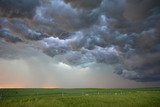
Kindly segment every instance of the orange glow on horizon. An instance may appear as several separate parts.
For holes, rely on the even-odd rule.
[[[17,85],[2,85],[4,86],[0,86],[0,88],[26,88],[28,87]]]
[[[17,85],[2,85],[4,86],[0,86],[0,88],[60,88],[62,87],[54,86],[42,86],[38,87],[30,86],[32,87],[27,86]]]
[[[45,86],[43,87],[39,87],[42,88],[60,88],[62,87],[57,87],[49,86]]]

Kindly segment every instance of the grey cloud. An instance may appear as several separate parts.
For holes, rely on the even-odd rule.
[[[123,66],[123,67],[121,66],[117,67],[115,73],[116,73],[128,79],[132,79],[133,80],[146,82],[153,81],[159,81],[160,74],[159,70],[160,70],[159,64],[160,58],[159,53],[155,53],[153,54],[141,55],[142,56],[135,55],[129,58],[130,59],[125,59]]]
[[[12,19],[14,20],[11,20],[12,25],[14,26],[13,30],[14,30],[18,33],[20,33],[23,37],[24,35],[24,38],[32,40],[40,40],[48,36],[46,35],[36,31],[28,26],[26,23],[21,20],[17,19]]]
[[[126,2],[126,0],[103,0],[102,5],[101,3],[100,11],[104,13],[109,17],[114,18],[123,19],[124,6]]]
[[[59,47],[55,46],[51,46],[48,48],[44,49],[44,51],[43,52],[48,55],[52,57],[56,56],[57,55],[65,54],[68,50],[68,48],[66,47]]]
[[[11,46],[11,44],[6,42],[2,40],[0,40],[0,57],[6,59],[13,59],[17,58],[15,53],[17,52],[14,50],[15,48],[14,49],[12,44]],[[12,54],[11,55],[11,53],[12,53]]]
[[[136,1],[131,0],[117,1],[115,0],[111,1],[107,1],[107,0],[104,2],[111,2],[109,6],[111,6],[111,8],[106,5],[103,2],[104,6],[103,5],[101,6],[105,8],[102,8],[103,12],[105,10],[106,13],[109,18],[108,22],[111,29],[114,29],[119,31],[122,33],[140,33],[145,30],[147,30],[156,26],[155,24],[157,24],[157,20],[159,23],[159,8],[160,4],[158,0],[134,0]],[[115,8],[114,7],[114,5],[118,5]],[[111,13],[111,14],[108,13],[112,12]],[[106,8],[108,7],[108,9]],[[114,9],[112,9],[113,7]]]
[[[0,18],[1,34],[1,38],[3,38],[7,41],[16,42],[14,43],[19,42],[31,40],[36,40],[34,41],[40,40],[48,36],[46,35],[48,34],[44,34],[38,31],[35,31],[35,29],[31,28],[26,22],[21,19],[13,18],[14,19]]]
[[[119,62],[119,54],[117,50],[114,46],[108,47],[104,47],[104,48],[97,46],[95,46],[95,48],[91,50],[87,49],[82,46],[83,47],[76,47],[80,49],[75,49],[74,45],[73,47],[73,42],[77,42],[79,41],[75,39],[74,38],[70,39],[62,40],[54,38],[50,40],[52,41],[46,41],[44,44],[44,53],[45,53],[50,56],[56,58],[56,60],[58,60],[62,62],[77,66],[85,66],[86,64],[90,64],[95,62],[100,63],[110,64],[114,64]],[[43,40],[42,44],[44,42]]]
[[[31,52],[35,50],[34,49],[28,45],[26,44],[24,44],[20,42],[12,44],[11,43],[7,41],[8,42],[1,40],[0,41],[0,58],[6,59],[10,60],[15,59],[27,58],[31,56],[35,56],[36,55]]]
[[[37,9],[35,17],[34,16],[35,21],[39,22],[40,23],[47,24],[58,27],[60,29],[65,30],[63,31],[68,31],[70,32],[79,30],[85,28],[89,27],[94,24],[97,20],[98,19],[98,15],[97,11],[91,11],[93,10],[88,11],[82,10],[78,10],[73,8],[68,4],[67,4],[62,0],[50,0],[49,2],[45,2],[40,6]]]
[[[31,0],[0,0],[0,16],[15,17],[29,17],[33,16],[34,11],[35,7],[39,5],[39,0],[33,0],[35,1]]]
[[[112,15],[106,16],[105,15],[99,16],[99,21],[93,26],[89,28],[82,31],[83,32],[83,36],[81,40],[79,41],[75,41],[76,45],[76,50],[73,51],[72,44],[68,49],[60,48],[59,49],[58,53],[55,55],[61,54],[60,57],[56,56],[57,60],[63,61],[69,64],[74,65],[85,65],[95,62],[109,64],[120,64],[121,67],[119,69],[115,70],[116,73],[126,78],[131,79],[138,81],[147,81],[146,79],[148,78],[148,81],[159,81],[158,80],[156,76],[158,74],[156,73],[159,69],[159,68],[155,66],[151,67],[158,61],[159,56],[154,60],[156,61],[151,61],[151,63],[145,64],[146,61],[148,61],[148,54],[151,54],[150,59],[153,58],[152,54],[159,53],[158,47],[159,42],[158,29],[155,21],[159,21],[158,9],[156,9],[153,13],[142,21],[138,22],[133,22],[129,21],[124,18],[123,17],[123,12],[121,9],[121,17]],[[114,53],[108,54],[107,55],[108,51],[105,51],[106,47],[110,47],[113,45],[119,47],[115,50],[119,51],[120,55],[115,55]],[[117,21],[115,23],[121,24],[124,25],[118,28],[111,25],[111,21],[115,21],[113,20]],[[137,56],[141,58],[142,62],[138,63],[140,60],[140,58],[137,58],[135,62],[133,59],[135,58],[132,56]],[[121,1],[120,5],[119,9],[124,5]],[[53,48],[48,50],[50,50],[50,51],[58,48]],[[101,22],[105,17],[106,23],[105,21]],[[95,48],[99,45],[100,49]],[[149,66],[149,68],[145,68],[145,66]],[[152,72],[152,75],[149,79],[149,74],[150,76]],[[131,63],[126,63],[126,61],[129,62],[133,62]],[[51,51],[53,52],[52,54],[57,52]],[[67,44],[64,46],[68,46]],[[144,57],[140,57],[143,55]],[[84,47],[85,51],[83,49]],[[155,75],[155,80],[154,78]]]
[[[156,8],[160,6],[160,4],[159,0],[120,0],[122,1],[116,0],[103,0],[101,6],[100,5],[100,10],[105,13],[106,13],[107,16],[113,18],[120,20],[121,19],[125,19],[131,21],[140,21],[151,15],[154,8]]]
[[[79,63],[81,66],[81,64],[83,65],[95,62],[98,63],[113,64],[117,63],[119,62],[118,55],[118,54],[115,48],[113,47],[105,47],[107,48],[96,47],[95,49],[91,50],[82,49],[81,53],[77,54],[79,53],[75,53],[75,55],[73,56],[78,55],[77,59],[78,58],[79,60],[80,58]],[[78,61],[74,59],[76,58],[74,57],[72,58],[71,56],[69,60],[72,60],[69,62],[76,61],[79,62]]]
[[[160,4],[159,0],[127,0],[126,7],[125,6],[124,16],[126,19],[135,21],[136,20],[141,20],[145,18],[146,17],[147,17],[151,14],[151,10],[156,7],[160,6]]]
[[[160,59],[159,52],[159,43],[160,39],[157,35],[156,30],[150,30],[148,31],[144,31],[140,34],[138,34],[134,41],[134,43],[129,45],[130,47],[128,48],[123,52],[122,59],[121,67],[117,67],[115,71],[118,74],[126,78],[131,79],[138,81],[144,81],[142,82],[153,81],[159,81],[160,69],[159,64]]]
[[[7,29],[0,29],[0,38],[2,38],[6,40],[8,42],[16,43],[17,42],[22,42],[22,40],[14,35],[12,35],[12,33]]]
[[[1,31],[2,33],[7,32],[7,35],[1,35],[1,37],[8,42],[8,47],[10,47],[9,43],[13,39],[20,39],[24,41],[29,41],[27,45],[28,46],[32,45],[35,49],[38,49],[47,55],[52,57],[57,61],[66,63],[70,65],[86,67],[95,63],[101,63],[115,67],[115,73],[125,78],[133,80],[146,82],[149,81],[160,81],[159,55],[160,51],[160,17],[159,0],[102,0],[86,1],[58,0],[48,0],[46,1],[41,1],[41,4],[37,7],[33,20],[29,20],[16,18],[9,19],[5,17],[4,20],[0,20],[1,29],[7,28],[7,31]],[[8,50],[11,48],[1,49],[7,51],[2,53],[12,53]]]
[[[77,8],[88,9],[93,9],[99,7],[102,1],[103,0],[63,0],[67,3],[72,3],[70,4],[74,6],[73,7]]]

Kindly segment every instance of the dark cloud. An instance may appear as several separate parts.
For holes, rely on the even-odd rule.
[[[127,35],[119,40],[123,40],[124,44],[120,46],[123,51],[122,60],[121,64],[116,67],[115,71],[116,73],[126,78],[138,81],[148,82],[151,81],[159,81],[160,70],[159,65],[160,58],[159,54],[160,54],[159,48],[160,40],[159,32],[160,11],[159,6],[159,1],[155,0],[137,0],[133,1],[131,0],[127,0],[126,6],[124,9],[124,18],[127,20],[124,20],[123,26],[117,27],[111,25],[111,27],[117,30],[122,33],[126,33],[124,34]],[[125,41],[125,38],[129,38],[127,39]],[[127,42],[127,41],[131,41],[132,42]],[[118,23],[121,24],[123,24],[122,23]]]
[[[127,59],[124,59],[124,63],[121,67],[119,66],[117,67],[115,72],[120,75],[126,78],[138,81],[148,82],[151,81],[159,81],[160,73],[159,71],[160,69],[159,65],[160,59],[159,53],[151,53],[153,54],[141,55],[134,55]]]
[[[33,2],[31,6],[31,10],[36,7],[35,13],[33,19],[10,18],[3,16],[0,20],[1,29],[0,32],[0,37],[8,43],[8,47],[10,42],[20,42],[25,41],[29,47],[31,42],[33,48],[40,50],[47,55],[53,57],[57,61],[69,64],[75,66],[87,67],[95,63],[101,63],[115,67],[115,73],[125,78],[133,80],[146,82],[151,81],[160,81],[160,54],[160,2],[157,0],[89,0],[49,0],[45,1],[41,0],[41,4],[37,7],[37,1]],[[14,8],[21,9],[18,4],[14,4],[13,7],[6,4],[4,8],[8,7],[10,9]],[[25,1],[27,2],[22,11],[26,11],[27,7],[26,6],[32,1]],[[8,48],[2,53],[11,53],[10,51],[6,51]],[[12,15],[13,18],[17,16]]]
[[[12,35],[12,33],[7,30],[9,29],[0,29],[0,38],[2,38],[6,40],[8,42],[16,43],[17,42],[21,42],[23,41],[14,35]]]
[[[31,0],[0,0],[0,16],[15,17],[29,17],[33,16],[35,7],[38,6],[39,2],[39,0],[33,0],[35,1]]]
[[[126,6],[124,12],[124,16],[126,19],[135,21],[136,20],[142,20],[146,17],[150,16],[151,12],[152,9],[157,7],[160,6],[160,1],[158,0],[127,0]]]
[[[34,18],[34,19],[37,23],[41,23],[41,24],[53,27],[53,26],[64,31],[69,32],[77,31],[83,29],[87,28],[94,24],[97,21],[98,17],[98,13],[97,11],[89,10],[78,10],[73,8],[68,4],[67,4],[62,0],[57,0],[59,1],[53,0],[48,1],[50,2],[43,2],[42,5],[37,8],[36,14]]]
[[[82,36],[78,35],[73,35],[80,38],[79,40],[71,41],[67,42],[64,46],[54,45],[55,47],[47,48],[47,54],[52,55],[61,61],[73,65],[77,65],[86,66],[93,63],[93,62],[109,64],[117,64],[121,66],[115,70],[116,73],[126,78],[138,81],[159,81],[157,75],[159,75],[159,68],[156,63],[159,62],[159,56],[155,57],[157,58],[152,57],[159,53],[158,47],[159,41],[157,22],[159,21],[159,10],[154,3],[145,4],[149,2],[146,2],[142,5],[147,5],[143,7],[150,12],[146,14],[142,9],[142,13],[139,13],[139,11],[134,10],[135,12],[130,8],[127,12],[128,5],[135,4],[135,2],[127,1],[120,1],[114,0],[112,1],[108,0],[104,0],[101,5],[98,11],[99,11],[97,22],[92,26],[82,31],[83,32]],[[115,48],[110,52],[112,45],[119,48]],[[133,14],[136,16],[134,18],[126,14]],[[144,63],[149,61],[151,63]],[[140,2],[137,1],[136,3]],[[58,40],[61,41],[63,40]],[[153,60],[150,59],[155,59]]]
[[[124,8],[126,1],[127,0],[103,0],[100,8],[100,11],[106,14],[107,16],[107,17],[122,19],[123,17]]]
[[[23,38],[25,38],[31,40],[40,40],[48,36],[44,34],[43,34],[40,32],[38,32],[36,31],[23,21],[18,19],[15,19],[11,20],[10,24],[11,23],[13,27],[12,30],[14,30],[16,32],[21,34]]]
[[[10,19],[4,18],[0,18],[0,22],[1,28],[0,32],[1,38],[3,38],[7,41],[13,42],[17,43],[15,42],[22,42],[30,40],[35,41],[40,40],[48,36],[46,35],[48,34],[45,34],[35,30],[34,28],[30,27],[28,23],[25,23],[27,22],[21,19],[14,18]]]
[[[70,4],[74,6],[73,7],[77,8],[88,9],[93,9],[99,7],[102,1],[103,0],[63,0],[67,3],[72,3]]]
[[[50,56],[53,57],[62,62],[67,63],[71,65],[82,66],[86,66],[86,64],[96,63],[115,64],[119,62],[119,54],[117,49],[116,48],[116,47],[110,45],[102,47],[98,46],[99,43],[103,41],[99,39],[101,39],[100,37],[96,37],[96,35],[90,35],[94,32],[91,32],[91,34],[86,35],[81,32],[77,32],[69,38],[64,40],[62,39],[51,37],[43,40],[42,43],[43,45],[44,43],[44,53],[45,53]],[[93,44],[90,44],[91,43]]]

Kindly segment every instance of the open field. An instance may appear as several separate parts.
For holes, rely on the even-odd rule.
[[[0,107],[160,107],[160,88],[149,88],[143,89],[145,88],[141,89],[0,89]]]

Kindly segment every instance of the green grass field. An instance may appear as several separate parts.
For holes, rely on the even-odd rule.
[[[145,88],[141,89],[0,89],[0,107],[160,107],[160,88],[149,88],[143,89]]]

